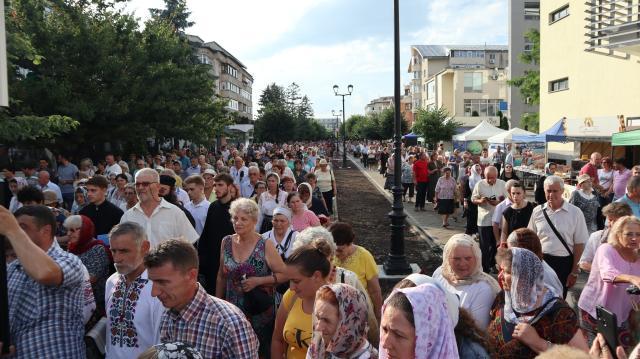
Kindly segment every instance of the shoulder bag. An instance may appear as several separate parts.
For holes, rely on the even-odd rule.
[[[573,259],[574,256],[572,252],[562,236],[556,228],[546,212],[545,208],[541,204],[541,209],[544,216],[547,222],[554,233],[560,241],[569,254],[569,256]]]

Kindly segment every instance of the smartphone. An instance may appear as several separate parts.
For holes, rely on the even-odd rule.
[[[617,359],[616,353],[616,349],[619,344],[618,341],[618,333],[617,320],[616,315],[608,310],[601,306],[596,306],[597,322],[597,331],[602,334],[609,349],[610,353],[614,359]]]

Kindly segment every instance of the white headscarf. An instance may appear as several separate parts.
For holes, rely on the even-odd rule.
[[[488,274],[483,272],[482,265],[482,253],[478,245],[472,237],[466,234],[454,234],[447,242],[444,247],[442,269],[442,275],[452,286],[457,287],[471,284],[476,282],[483,281],[487,282],[494,291],[494,295],[500,292],[500,288],[496,280]],[[453,254],[454,249],[459,246],[470,247],[476,259],[476,266],[470,277],[466,278],[457,278],[449,262],[450,258]]]
[[[471,190],[473,190],[476,184],[482,180],[482,170],[480,165],[478,164],[473,164],[470,171],[469,182],[469,186]]]
[[[555,295],[553,290],[545,286],[544,279],[544,271],[542,263],[538,257],[532,252],[526,249],[514,247],[510,248],[513,257],[511,268],[511,281],[510,290],[505,291],[504,317],[508,322],[513,323],[529,322],[533,317],[532,315],[522,315],[522,314],[531,312],[543,307],[543,312],[549,310],[555,302]],[[538,316],[543,315],[540,312]],[[520,313],[519,317],[516,313]]]

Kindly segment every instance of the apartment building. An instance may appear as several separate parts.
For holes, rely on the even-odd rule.
[[[524,75],[526,70],[539,70],[539,64],[525,64],[520,59],[520,54],[531,51],[533,45],[530,39],[526,38],[526,33],[532,29],[540,30],[540,0],[509,0],[508,5],[508,41],[509,61],[507,69],[507,75],[508,79],[518,78]],[[520,121],[523,115],[527,113],[535,113],[539,111],[538,105],[531,104],[529,99],[522,98],[519,88],[515,87],[509,86],[507,100],[509,104],[509,110],[505,114],[510,120],[511,127],[519,127]]]
[[[199,61],[212,66],[212,73],[215,77],[214,93],[223,98],[228,100],[227,109],[235,113],[240,117],[244,117],[249,119],[253,119],[252,110],[253,106],[252,101],[252,93],[253,77],[247,70],[246,66],[221,46],[214,41],[208,42],[203,41],[200,37],[193,35],[187,35],[188,40],[196,51]]]
[[[365,114],[367,115],[375,113],[382,113],[385,109],[393,108],[394,104],[394,96],[384,96],[375,99],[365,106]]]
[[[509,62],[507,46],[499,45],[416,45],[411,47],[411,58],[408,71],[413,74],[411,82],[412,112],[416,113],[419,108],[444,108],[465,128],[470,128],[479,124],[482,120],[486,120],[495,125],[499,125],[498,111],[502,108],[506,110],[507,98],[506,68]]]
[[[611,153],[611,136],[625,125],[625,121],[640,117],[640,33],[639,0],[562,0],[549,0],[540,2],[541,23],[540,94],[540,130],[544,131],[561,118],[565,118],[566,134],[572,142],[565,144],[549,143],[549,156],[562,159],[571,159],[596,150],[607,154]]]

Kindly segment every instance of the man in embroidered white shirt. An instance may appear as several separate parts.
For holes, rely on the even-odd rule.
[[[106,359],[127,358],[136,358],[150,347],[159,343],[160,326],[162,315],[165,309],[160,301],[151,295],[152,283],[149,279],[143,261],[145,255],[149,252],[150,244],[146,236],[144,228],[134,222],[125,222],[114,227],[110,233],[110,249],[112,253],[115,267],[117,271],[106,282],[105,300],[107,321],[106,354]]]
[[[234,166],[230,168],[230,173],[234,180],[234,183],[240,186],[244,182],[249,180],[248,175],[248,168],[244,164],[244,160],[239,156],[234,157]]]

